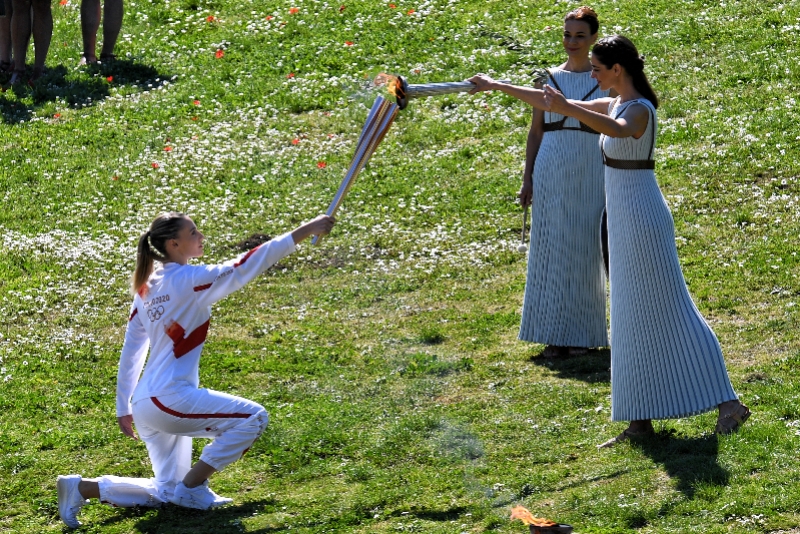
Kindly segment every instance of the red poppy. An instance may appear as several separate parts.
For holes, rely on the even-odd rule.
[[[341,5],[339,9],[339,11],[340,13],[344,11],[345,9],[345,5]]]
[[[295,77],[295,73],[292,72],[287,75],[287,79],[288,78],[290,79]]]
[[[113,82],[113,76],[109,76],[105,79],[110,83]]]
[[[151,166],[153,169],[157,169],[161,166],[156,162],[153,162],[152,164],[151,162]]]
[[[415,10],[413,9],[409,9],[407,13],[409,15],[411,15],[415,13]]]
[[[194,100],[193,101],[193,105],[198,106],[200,105],[200,101],[196,99]]]
[[[299,8],[295,7],[291,7],[293,8],[290,8],[289,13],[292,15],[296,14],[300,11]]]
[[[112,176],[112,180],[117,181],[119,180],[119,177],[117,175],[113,175],[115,176]]]
[[[392,3],[390,3],[389,6],[389,8],[394,9],[396,8],[396,5]]]
[[[61,114],[60,113],[56,113],[52,116],[57,119],[61,117]]]
[[[321,161],[317,162],[317,167],[320,169],[324,169],[327,165],[328,164],[324,161]]]
[[[62,6],[66,6],[68,4],[68,0],[60,0],[59,4]]]
[[[206,18],[207,22],[212,23],[216,21],[216,17],[212,15],[210,15]]]
[[[294,138],[291,142],[293,145],[297,145],[299,143],[299,139],[298,138]]]
[[[345,41],[344,45],[345,44],[347,46],[353,46],[354,43],[351,41]]]
[[[197,116],[193,116],[192,118],[191,116],[191,120],[196,121],[198,120],[198,117]]]
[[[173,147],[169,146],[165,146],[163,151],[170,152],[173,150]]]
[[[224,55],[224,51],[220,49],[218,49],[215,54],[215,57],[218,59],[222,58]]]
[[[274,16],[269,15],[265,17],[267,21],[274,19]]]

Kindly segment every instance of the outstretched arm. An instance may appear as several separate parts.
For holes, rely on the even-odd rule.
[[[311,221],[300,226],[291,232],[284,234],[256,247],[234,259],[219,265],[208,265],[195,267],[192,273],[192,285],[199,305],[210,305],[239,289],[265,271],[284,257],[295,251],[295,245],[313,235],[327,235],[336,220],[326,215],[321,215]]]
[[[612,137],[633,137],[638,139],[645,132],[649,118],[649,113],[645,106],[636,104],[631,106],[620,116],[615,119],[607,114],[608,106],[612,100],[608,98],[598,99],[589,102],[568,100],[558,91],[548,86],[543,91],[545,100],[551,111],[573,117],[597,131]]]
[[[467,80],[477,86],[469,94],[474,94],[478,92],[493,90],[499,90],[517,99],[527,103],[536,108],[545,110],[549,109],[544,99],[544,92],[540,89],[518,86],[500,82],[486,75],[479,74]]]

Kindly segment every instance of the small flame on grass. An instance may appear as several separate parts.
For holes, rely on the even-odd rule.
[[[389,93],[396,98],[403,98],[405,95],[402,88],[402,85],[398,77],[385,73],[380,73],[373,79],[373,85],[377,87],[386,86]]]
[[[525,508],[521,506],[517,506],[512,508],[510,520],[518,519],[526,525],[531,525],[539,527],[550,527],[555,526],[558,524],[546,518],[539,518],[535,517]]]

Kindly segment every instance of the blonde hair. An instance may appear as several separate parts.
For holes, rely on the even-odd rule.
[[[153,265],[155,260],[163,262],[167,261],[168,257],[166,250],[166,241],[177,238],[178,233],[187,217],[183,213],[175,212],[168,212],[160,215],[152,222],[148,231],[141,235],[138,242],[136,267],[132,276],[132,293],[146,294],[147,288],[146,284],[153,271]]]

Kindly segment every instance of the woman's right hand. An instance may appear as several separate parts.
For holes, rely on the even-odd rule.
[[[318,216],[307,224],[310,228],[311,234],[318,236],[324,236],[331,232],[336,220],[332,217],[323,214]]]
[[[544,90],[544,101],[547,107],[547,110],[565,115],[569,105],[568,101],[561,92],[549,85],[545,85]]]
[[[324,214],[318,216],[314,219],[300,226],[292,232],[292,237],[295,244],[298,244],[302,241],[313,235],[322,236],[327,235],[331,230],[335,222],[334,218]]]
[[[136,433],[133,429],[133,419],[132,415],[127,415],[116,418],[118,419],[118,424],[123,434],[135,440],[139,439]]]
[[[532,201],[532,191],[533,193],[532,181],[524,179],[520,190],[517,195],[519,199],[520,204],[523,208],[531,205]]]
[[[481,74],[477,74],[466,81],[473,83],[476,87],[469,92],[469,94],[475,94],[479,92],[490,90],[492,89],[492,85],[496,83],[494,79],[487,75]]]

